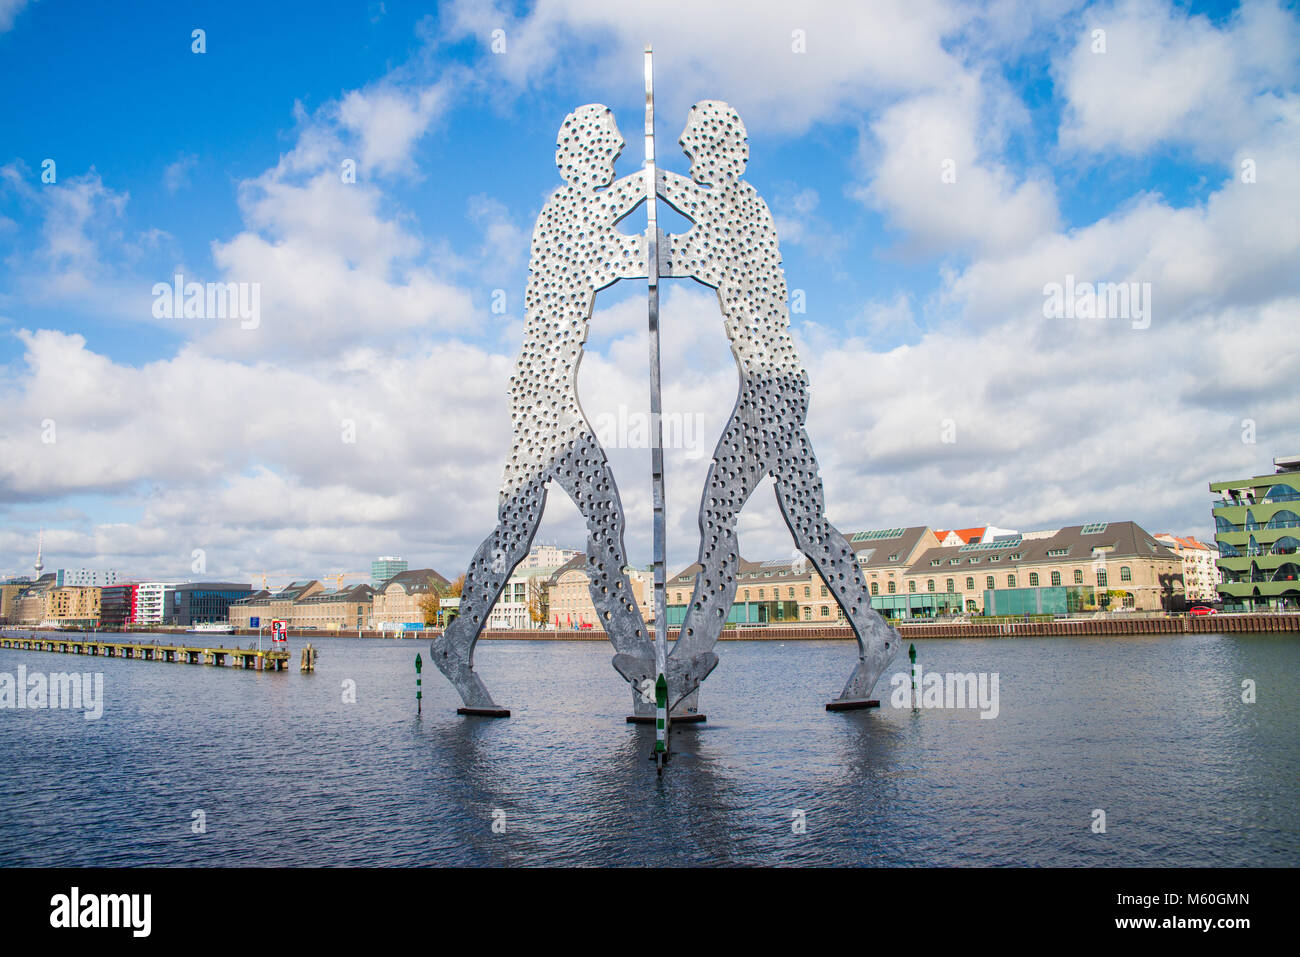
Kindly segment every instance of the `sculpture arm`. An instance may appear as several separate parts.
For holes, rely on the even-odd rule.
[[[616,229],[616,224],[626,217],[646,200],[645,179],[644,171],[639,171],[615,181],[608,189],[599,192],[599,223],[612,236],[610,255],[595,282],[596,288],[602,288],[619,279],[635,279],[646,278],[648,253],[644,231],[629,235]]]
[[[693,278],[706,285],[716,287],[717,279],[708,268],[697,272],[692,263],[705,263],[700,246],[703,230],[696,224],[706,213],[711,197],[710,191],[698,185],[691,180],[673,172],[659,170],[656,195],[675,211],[692,222],[692,228],[681,234],[665,235],[661,259],[661,276],[675,278]]]

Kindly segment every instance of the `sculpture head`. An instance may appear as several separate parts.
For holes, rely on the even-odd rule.
[[[565,118],[557,136],[556,162],[562,177],[571,185],[590,188],[606,186],[614,179],[614,163],[626,144],[617,127],[611,110],[603,104],[589,104],[577,108]]]
[[[739,179],[744,172],[748,157],[747,132],[743,122],[735,110],[723,101],[705,100],[692,106],[679,142],[685,153],[692,160],[691,173],[693,180],[701,185],[718,185]]]

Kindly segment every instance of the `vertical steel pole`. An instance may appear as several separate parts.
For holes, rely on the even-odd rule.
[[[657,169],[655,152],[652,47],[647,43],[644,56],[645,94],[645,183],[646,187],[649,354],[651,392],[653,531],[654,565],[655,653],[658,676],[656,685],[666,687],[667,638],[665,576],[666,553],[665,490],[663,467],[659,309],[659,250],[660,236],[657,219]],[[667,715],[663,721],[656,721],[655,759],[660,772],[667,755]]]

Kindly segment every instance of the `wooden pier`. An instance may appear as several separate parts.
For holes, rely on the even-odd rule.
[[[147,644],[102,640],[86,636],[40,635],[13,636],[3,635],[0,639],[0,648],[75,654],[136,660],[212,665],[262,671],[279,671],[287,669],[290,656],[289,651],[228,648],[206,648],[169,644]]]

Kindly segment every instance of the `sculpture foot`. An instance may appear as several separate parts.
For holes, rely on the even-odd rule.
[[[672,717],[679,718],[679,707],[685,699],[697,695],[699,686],[719,663],[719,657],[713,652],[707,652],[688,658],[680,658],[670,655],[667,661],[667,680],[669,688],[669,712]],[[653,687],[658,673],[653,659],[618,653],[613,660],[614,668],[632,685],[637,698],[651,697],[650,709],[653,714]],[[681,711],[683,715],[689,712]]]
[[[457,710],[462,714],[489,714],[493,716],[509,716],[509,711],[496,703],[471,665],[448,640],[448,636],[445,632],[430,644],[430,656],[434,663],[460,694],[465,707]]]
[[[881,676],[897,654],[902,644],[898,632],[882,620],[859,638],[860,653],[858,661],[841,693],[835,701],[827,705],[827,710],[852,710],[856,707],[872,707],[871,692]]]

